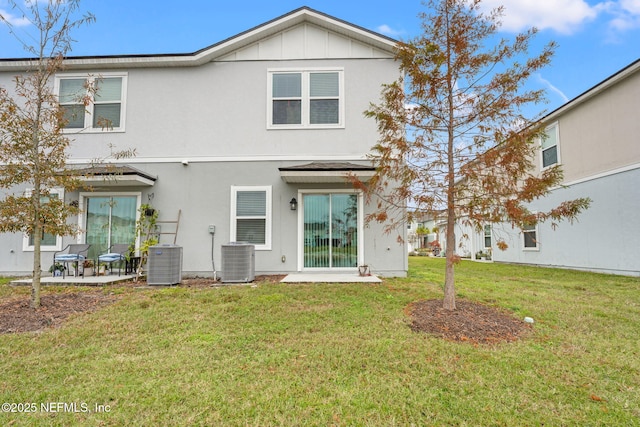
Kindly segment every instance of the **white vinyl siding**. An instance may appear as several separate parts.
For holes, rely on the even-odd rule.
[[[271,129],[282,128],[331,128],[344,126],[344,101],[343,74],[342,70],[319,70],[270,70],[268,74],[269,78],[268,109],[268,120],[267,127]]]
[[[256,250],[271,250],[271,219],[272,215],[271,210],[271,187],[248,187],[234,186],[231,190],[231,210],[230,241],[235,242],[247,242],[255,245]]]

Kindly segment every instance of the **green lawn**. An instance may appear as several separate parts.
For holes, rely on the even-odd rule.
[[[411,258],[409,278],[386,280],[383,284],[305,285],[264,284],[203,289],[171,288],[120,291],[121,301],[95,313],[76,315],[60,329],[14,335],[0,335],[0,402],[37,404],[37,413],[0,413],[0,425],[99,425],[104,426],[243,425],[484,426],[640,426],[640,279],[557,270],[464,262],[457,269],[457,297],[484,302],[536,320],[533,334],[517,343],[488,346],[454,343],[410,331],[403,309],[411,300],[441,298],[444,266],[442,259]],[[52,402],[75,403],[78,412],[43,412],[40,405]],[[29,290],[0,284],[0,300]],[[95,405],[105,405],[96,413]]]

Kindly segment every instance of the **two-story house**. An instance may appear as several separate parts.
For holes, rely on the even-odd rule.
[[[541,143],[537,164],[540,170],[560,164],[564,172],[563,187],[555,189],[549,196],[531,204],[530,210],[547,210],[565,200],[588,197],[592,200],[590,208],[581,214],[573,224],[563,222],[555,229],[547,223],[521,230],[514,230],[510,226],[492,227],[496,237],[504,238],[510,247],[507,251],[493,250],[495,261],[531,264],[640,276],[640,165],[640,60],[638,60],[549,114],[543,120],[547,136]]]
[[[395,40],[305,7],[193,53],[67,58],[64,70],[51,82],[70,119],[65,130],[73,140],[69,163],[83,168],[93,159],[107,156],[110,149],[136,148],[137,156],[114,162],[120,171],[109,179],[92,179],[92,190],[58,195],[70,203],[78,203],[82,213],[76,218],[81,232],[78,236],[45,236],[43,268],[50,266],[50,254],[71,242],[92,244],[91,257],[106,251],[111,244],[133,242],[139,206],[149,203],[159,212],[159,220],[175,220],[181,211],[177,244],[183,247],[183,274],[210,276],[221,265],[220,245],[240,241],[255,244],[255,273],[356,271],[359,265],[367,264],[374,273],[386,276],[404,276],[407,270],[406,248],[378,224],[364,224],[365,215],[374,208],[344,178],[349,172],[365,179],[374,172],[366,156],[378,137],[375,122],[362,116],[370,102],[378,102],[381,85],[397,79],[399,70],[394,58]],[[0,236],[0,270],[4,275],[30,272],[33,247],[29,236],[6,234]],[[0,85],[10,89],[12,77],[27,70],[28,60],[0,60]],[[88,110],[76,101],[87,79],[99,79],[99,90]],[[100,124],[106,118],[109,130]]]

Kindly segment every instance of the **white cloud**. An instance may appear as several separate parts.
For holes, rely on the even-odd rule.
[[[502,30],[517,32],[533,27],[543,30],[550,29],[565,34],[573,33],[585,23],[594,20],[602,8],[601,3],[592,6],[583,0],[485,0],[480,4],[483,10],[488,11],[504,5],[504,15],[502,19]],[[636,3],[640,0],[621,0]]]
[[[549,81],[544,78],[539,74],[537,74],[537,77],[541,83],[545,85],[550,90],[560,96],[564,103],[568,103],[569,99],[560,89],[555,86]]]
[[[377,27],[376,31],[382,34],[392,37],[397,37],[403,35],[405,32],[401,30],[396,30],[390,27],[389,25],[384,24]]]
[[[636,28],[640,28],[640,0],[621,0],[617,1],[610,1],[605,4],[604,10],[613,17],[609,22],[609,25],[612,30],[619,32],[630,30]]]
[[[19,17],[12,14],[0,8],[0,15],[2,18],[0,22],[9,24],[14,27],[21,27],[30,25],[31,23],[27,18],[23,17]]]

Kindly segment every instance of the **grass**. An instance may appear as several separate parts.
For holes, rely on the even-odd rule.
[[[0,402],[43,404],[49,402],[77,403],[78,412],[0,413],[0,425],[133,425],[354,425],[523,426],[546,425],[581,426],[640,425],[640,279],[549,269],[464,262],[457,268],[457,296],[510,310],[517,317],[531,316],[537,321],[530,337],[512,344],[484,346],[456,343],[409,331],[403,309],[411,300],[441,298],[444,266],[441,259],[411,258],[409,278],[387,280],[382,284],[328,284],[298,285],[264,284],[205,289],[173,288],[121,291],[120,302],[94,313],[75,316],[59,329],[36,333],[0,336]],[[0,284],[0,300],[29,290]],[[96,403],[111,411],[94,411]],[[84,402],[90,412],[82,412]],[[45,292],[58,291],[47,286]]]

